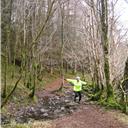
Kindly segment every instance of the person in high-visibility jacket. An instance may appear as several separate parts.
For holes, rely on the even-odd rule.
[[[75,94],[74,99],[75,103],[76,102],[76,98],[79,97],[79,103],[81,100],[82,96],[81,95],[82,89],[82,85],[86,85],[87,83],[83,81],[81,81],[79,76],[77,76],[76,79],[64,79],[73,85],[73,89]]]

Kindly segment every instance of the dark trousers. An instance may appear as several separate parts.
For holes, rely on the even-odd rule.
[[[75,94],[74,99],[75,103],[76,101],[76,97],[79,97],[79,103],[81,100],[81,91],[77,91],[79,92],[74,91]]]

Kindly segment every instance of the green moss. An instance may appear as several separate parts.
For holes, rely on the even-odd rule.
[[[108,85],[107,86],[107,101],[109,98],[113,98],[114,100],[114,93],[113,88],[110,84]]]
[[[98,92],[90,94],[88,94],[88,95],[90,99],[90,100],[97,101],[99,100],[102,93],[103,92],[99,91]]]
[[[125,102],[124,101],[120,102],[120,103],[122,107],[122,111],[127,114],[128,114],[128,102]]]
[[[104,106],[108,108],[117,109],[123,110],[122,109],[122,108],[121,104],[118,103],[115,98],[111,97],[110,96],[107,100],[104,92],[98,101],[99,104]]]
[[[35,121],[32,123],[20,124],[16,124],[16,122],[12,122],[11,124],[2,126],[2,128],[51,128],[52,126],[51,121]]]
[[[1,109],[2,113],[7,113],[8,112],[6,108],[4,107]]]
[[[32,128],[28,125],[24,124],[13,124],[11,125],[5,125],[1,127],[3,128]]]
[[[120,104],[112,97],[109,97],[107,100],[107,106],[110,107],[118,109],[122,109]]]
[[[37,104],[38,102],[38,98],[35,94],[32,98],[29,98],[30,103],[34,103]]]
[[[87,92],[90,92],[92,89],[92,85],[88,84],[87,85],[83,85],[83,90]]]

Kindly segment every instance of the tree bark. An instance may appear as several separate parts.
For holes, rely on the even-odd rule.
[[[113,92],[112,87],[110,81],[110,72],[109,57],[109,48],[108,33],[108,5],[107,0],[101,0],[101,41],[103,45],[104,61],[104,71],[106,83],[107,91],[107,99],[112,96],[113,98]]]
[[[7,58],[7,46],[5,46],[5,51],[6,55],[5,53],[5,59],[4,72],[4,84],[2,96],[4,98],[6,98],[7,93],[6,95],[7,91],[7,65],[8,67]]]

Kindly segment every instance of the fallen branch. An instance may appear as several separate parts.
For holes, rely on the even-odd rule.
[[[22,77],[22,75],[21,75],[15,84],[14,88],[12,90],[8,96],[6,98],[1,105],[1,108],[3,108],[3,107],[7,102],[10,97],[13,93],[17,87],[17,86],[20,81]]]

